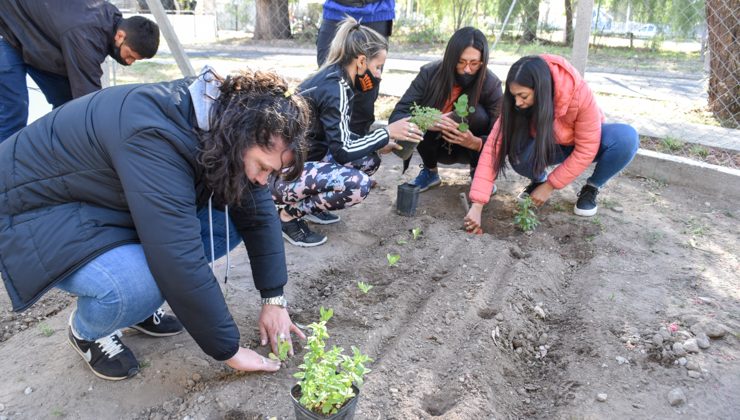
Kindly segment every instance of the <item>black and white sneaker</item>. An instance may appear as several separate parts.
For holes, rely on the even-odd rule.
[[[139,372],[139,364],[131,350],[120,341],[121,331],[116,331],[110,335],[94,341],[88,341],[77,337],[74,332],[71,323],[68,329],[68,337],[70,345],[77,351],[95,375],[106,380],[121,380],[133,377]]]
[[[321,245],[327,241],[327,237],[318,233],[311,231],[305,221],[299,218],[286,222],[281,221],[283,237],[291,244],[302,247],[311,247]]]
[[[517,201],[522,201],[526,199],[537,187],[545,183],[546,181],[541,182],[533,181],[517,196]]]
[[[588,217],[595,215],[598,209],[596,199],[599,191],[596,187],[586,184],[582,188],[578,195],[578,199],[574,208],[574,212],[576,215]]]
[[[317,224],[326,225],[336,223],[342,219],[340,217],[328,211],[321,211],[315,214],[307,214],[303,217],[306,221]]]
[[[176,335],[182,332],[184,328],[177,318],[173,315],[166,315],[163,309],[159,308],[155,313],[143,321],[135,325],[131,326],[131,328],[148,335],[156,337],[163,337]]]

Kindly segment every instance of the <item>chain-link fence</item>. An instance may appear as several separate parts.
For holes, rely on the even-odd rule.
[[[577,26],[578,3],[574,0],[396,0],[396,16],[391,43],[394,56],[412,57],[422,53],[440,56],[445,42],[456,28],[472,24],[485,32],[493,48],[491,58],[493,64],[506,67],[523,55],[549,52],[571,57],[574,33],[585,29],[590,34],[586,76],[609,120],[632,123],[643,135],[659,139],[659,144],[670,150],[686,142],[729,148],[740,152],[740,71],[739,67],[740,3],[736,0],[593,0],[589,29]],[[247,39],[262,40],[259,45],[269,45],[276,40],[288,40],[301,47],[312,46],[320,25],[323,0],[203,0],[197,1],[163,0],[174,13],[214,14],[216,32],[232,31],[244,33]],[[130,10],[141,11],[145,0],[119,0],[118,3]],[[706,150],[686,145],[701,156]]]

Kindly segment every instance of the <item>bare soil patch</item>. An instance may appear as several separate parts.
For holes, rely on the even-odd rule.
[[[317,319],[320,306],[333,308],[336,316],[329,322],[330,342],[347,348],[355,344],[375,359],[358,403],[357,419],[610,418],[732,418],[740,409],[739,289],[738,203],[646,179],[619,177],[600,194],[599,215],[589,219],[571,214],[579,182],[557,193],[539,213],[542,224],[530,236],[519,232],[512,223],[515,196],[527,182],[515,176],[499,181],[499,192],[484,212],[486,234],[474,236],[462,231],[463,210],[457,195],[468,190],[468,171],[464,168],[442,168],[443,185],[422,194],[416,218],[399,217],[394,210],[396,185],[417,175],[414,166],[403,176],[397,159],[390,156],[376,177],[379,183],[363,205],[341,212],[340,224],[315,227],[329,236],[328,244],[314,249],[288,248],[290,280],[287,290],[293,318],[302,325]],[[51,293],[25,314],[10,315],[5,294],[0,301],[5,332],[0,348],[4,384],[0,389],[0,416],[11,418],[263,419],[293,417],[289,394],[303,351],[273,375],[236,373],[205,356],[187,334],[158,340],[128,332],[123,338],[144,365],[141,373],[133,379],[115,383],[96,379],[66,342],[65,328],[73,299],[61,293]],[[223,289],[242,334],[242,343],[266,354],[268,349],[258,347],[258,295],[252,284],[246,253],[241,249],[232,255],[232,276]],[[706,349],[680,356],[673,345],[700,336],[708,324],[723,332]],[[666,396],[674,388],[682,388],[687,401],[671,407]],[[401,254],[398,266],[388,267],[387,253]],[[357,288],[358,280],[375,286],[365,295]],[[54,331],[48,336],[39,330],[38,317]],[[409,230],[420,227],[424,233],[415,241]],[[604,403],[595,399],[600,392],[609,395]],[[27,324],[26,328],[14,328],[16,322]]]

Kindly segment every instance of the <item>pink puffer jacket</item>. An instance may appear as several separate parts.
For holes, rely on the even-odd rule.
[[[604,119],[603,114],[596,103],[593,93],[578,72],[567,60],[560,56],[544,54],[540,56],[548,63],[554,84],[554,133],[557,145],[574,146],[574,150],[565,161],[549,174],[548,181],[554,188],[561,189],[578,177],[592,162],[599,149],[601,134],[601,124]],[[471,187],[470,196],[471,201],[484,204],[488,203],[496,176],[493,172],[493,164],[496,160],[501,148],[501,142],[493,137],[499,132],[500,118],[496,122],[482,151]]]

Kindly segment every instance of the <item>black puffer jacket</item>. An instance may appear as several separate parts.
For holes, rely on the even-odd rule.
[[[217,281],[208,265],[202,243],[197,208],[204,206],[209,195],[201,181],[202,170],[196,161],[198,142],[194,129],[195,119],[187,79],[174,82],[114,87],[71,101],[0,143],[0,270],[14,310],[24,310],[60,281],[95,257],[121,244],[141,242],[151,271],[167,302],[202,349],[217,360],[229,359],[239,348],[239,332],[227,308]],[[230,208],[230,215],[246,244],[255,284],[264,298],[280,295],[288,277],[279,221],[268,189],[251,185],[240,208]]]
[[[112,49],[117,26],[122,17],[120,11],[112,4],[103,0],[1,0],[0,5],[0,35],[4,37],[9,44],[21,52],[25,63],[37,69],[67,77],[70,82],[72,96],[76,98],[100,89],[102,72],[101,64]]]
[[[423,65],[419,72],[401,99],[396,105],[389,119],[389,123],[391,123],[411,115],[411,107],[414,103],[424,106],[433,106],[424,102],[424,98],[431,88],[432,78],[443,62],[440,60]],[[488,70],[479,98],[479,103],[488,112],[490,119],[490,124],[485,132],[478,135],[485,142],[492,127],[498,117],[500,110],[500,102],[503,96],[502,89],[502,84],[500,80],[492,71]],[[474,97],[474,85],[462,90],[461,94],[467,94],[469,98]]]
[[[313,121],[309,137],[310,147],[307,161],[319,161],[330,152],[335,160],[342,165],[355,160],[364,157],[388,144],[389,140],[388,132],[383,128],[373,131],[362,137],[352,132],[349,127],[354,93],[352,85],[348,82],[344,70],[337,63],[317,72],[299,85],[298,93],[307,98],[312,109]]]

